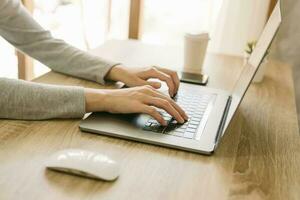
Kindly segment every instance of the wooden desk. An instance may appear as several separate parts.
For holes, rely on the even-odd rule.
[[[297,124],[293,85],[289,66],[271,62],[263,83],[251,86],[241,106],[214,155],[209,157],[187,152],[92,134],[82,133],[78,128],[79,120],[20,121],[10,120],[0,120],[0,199],[94,199],[172,199],[300,199],[300,142]],[[107,154],[118,160],[122,166],[121,175],[117,181],[112,183],[92,180],[63,174],[46,170],[43,163],[48,156],[54,152],[66,148],[80,148],[99,151]],[[180,67],[180,52],[177,48],[161,47],[153,47],[133,42],[112,41],[107,43],[102,47],[93,52],[109,57],[119,59],[132,64],[156,64]],[[239,74],[241,59],[218,55],[211,55],[206,65],[206,71],[210,76],[210,86],[230,89]],[[35,80],[39,82],[74,85],[101,88],[101,85],[51,72]]]

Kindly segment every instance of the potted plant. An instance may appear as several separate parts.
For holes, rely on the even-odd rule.
[[[253,52],[257,42],[255,41],[251,41],[249,42],[248,42],[245,49],[245,54],[244,63],[245,65],[248,61],[252,53]]]

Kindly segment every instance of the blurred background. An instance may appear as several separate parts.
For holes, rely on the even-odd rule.
[[[298,123],[300,128],[300,55],[299,57],[300,51],[300,25],[298,20],[300,19],[300,1],[296,0],[283,0],[282,3],[283,22],[281,28],[273,46],[272,53],[272,57],[286,63],[289,63],[293,68],[293,78],[295,90],[297,108],[298,110]]]
[[[34,18],[46,29],[50,30],[54,37],[60,38],[73,45],[81,49],[86,50],[92,49],[102,44],[107,40],[112,39],[137,39],[147,43],[159,45],[174,45],[179,46],[183,45],[183,37],[185,33],[208,31],[212,39],[209,48],[210,52],[239,56],[243,56],[245,47],[247,42],[257,40],[277,0],[274,0],[199,0],[96,0],[23,0],[24,5],[30,10]],[[21,55],[15,53],[15,49],[0,37],[0,65],[5,67],[0,67],[0,76],[14,78],[18,78],[18,65],[28,64]],[[37,61],[31,61],[33,66],[33,78],[47,72],[49,69]],[[279,49],[282,49],[282,45],[277,45]],[[283,57],[282,53],[278,53]],[[291,3],[287,6],[292,6]]]

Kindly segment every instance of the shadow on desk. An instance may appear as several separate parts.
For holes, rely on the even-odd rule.
[[[88,179],[83,177],[65,174],[48,170],[45,170],[45,174],[44,174],[46,178],[48,183],[54,188],[55,188],[56,192],[59,191],[65,195],[72,198],[72,197],[77,198],[85,198],[88,196],[98,195],[96,196],[99,197],[106,192],[108,192],[110,189],[116,182],[109,182],[96,180],[92,179]]]

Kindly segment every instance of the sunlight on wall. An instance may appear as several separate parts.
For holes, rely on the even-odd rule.
[[[142,40],[149,43],[164,44],[181,45],[183,42],[184,34],[186,33],[208,31],[209,33],[215,25],[218,14],[223,0],[184,0],[186,1],[178,0],[166,0],[162,1],[158,0],[144,0],[143,18],[142,25]]]
[[[118,39],[125,39],[127,38],[129,19],[129,0],[113,0],[111,7],[111,15],[109,15],[109,1],[107,0],[98,1],[90,0],[69,0],[61,1],[35,0],[36,8],[34,12],[34,18],[43,25],[43,27],[51,31],[54,37],[62,39],[74,46],[83,50],[95,48],[100,45],[106,40],[111,38]],[[38,76],[50,70],[37,61],[35,63],[35,75]],[[107,23],[111,20],[111,24]]]
[[[17,57],[16,57],[14,48],[7,42],[2,38],[0,36],[0,77],[15,78],[19,77],[18,76]]]

